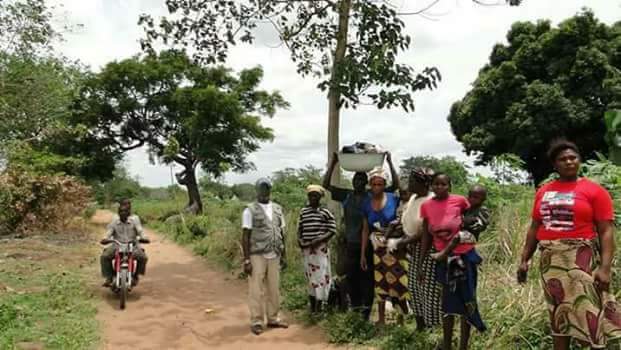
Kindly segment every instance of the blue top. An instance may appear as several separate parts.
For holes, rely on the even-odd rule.
[[[368,219],[369,231],[373,233],[373,228],[376,222],[378,222],[382,228],[386,228],[389,223],[397,219],[397,209],[399,205],[400,201],[399,196],[394,193],[390,192],[385,192],[386,199],[386,203],[383,209],[379,211],[373,210],[371,203],[371,197],[369,196],[365,201],[362,206],[362,210],[364,214]]]

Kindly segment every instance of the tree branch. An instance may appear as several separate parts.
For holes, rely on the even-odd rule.
[[[296,36],[303,30],[304,30],[314,17],[315,16],[328,9],[333,4],[327,3],[329,4],[323,7],[316,8],[316,11],[308,15],[306,19],[296,30],[289,34],[288,38],[283,38],[283,40],[287,40],[288,39]],[[438,1],[440,0],[435,0]]]
[[[420,15],[427,11],[436,5],[441,1],[439,0],[435,0],[430,3],[430,4],[423,8],[419,10],[412,12],[400,12],[396,14],[400,16],[416,15]]]

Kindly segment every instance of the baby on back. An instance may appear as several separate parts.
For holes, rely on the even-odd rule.
[[[459,233],[452,238],[450,242],[442,251],[431,254],[432,258],[436,260],[444,260],[448,258],[456,247],[461,243],[466,243],[475,244],[478,240],[481,233],[486,229],[489,224],[490,213],[488,208],[483,205],[487,197],[487,190],[481,185],[475,185],[469,190],[468,199],[470,206],[464,213],[462,219],[462,228]]]

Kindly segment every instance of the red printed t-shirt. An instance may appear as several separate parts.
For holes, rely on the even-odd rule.
[[[576,181],[570,182],[565,182],[557,180],[542,186],[537,192],[532,214],[533,219],[541,222],[537,234],[537,240],[575,239],[577,238],[592,239],[596,236],[595,222],[613,220],[614,216],[613,202],[609,193],[601,186],[592,181],[585,178],[581,178]]]
[[[469,208],[469,203],[465,197],[451,194],[446,199],[440,200],[436,198],[429,199],[421,205],[420,212],[421,217],[427,220],[428,226],[433,239],[434,248],[438,251],[442,250],[448,245],[450,240],[458,233],[462,226],[462,215],[465,210]],[[452,251],[458,255],[466,253],[474,248],[474,244],[467,244],[461,243]],[[450,233],[442,233],[447,230]]]

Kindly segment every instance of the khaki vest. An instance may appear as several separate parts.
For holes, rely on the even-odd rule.
[[[250,237],[250,254],[254,255],[275,252],[281,256],[284,249],[282,228],[283,218],[282,208],[277,204],[272,202],[273,213],[271,222],[265,214],[261,206],[257,203],[250,204],[248,207],[252,214],[252,231]]]

